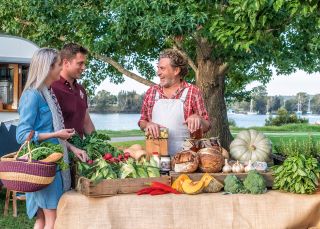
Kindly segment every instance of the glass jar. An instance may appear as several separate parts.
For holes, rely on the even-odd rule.
[[[163,172],[169,172],[171,169],[171,163],[170,156],[168,155],[166,156],[161,156],[160,161],[160,170]]]
[[[152,154],[152,158],[156,161],[157,165],[157,167],[161,168],[160,167],[160,160],[159,153],[157,152],[153,152]]]

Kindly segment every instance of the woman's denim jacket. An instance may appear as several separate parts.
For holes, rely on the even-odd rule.
[[[19,113],[19,123],[17,127],[16,135],[17,143],[21,144],[25,142],[31,130],[35,131],[32,141],[37,144],[38,142],[39,133],[47,133],[54,132],[52,118],[52,114],[47,103],[39,91],[35,89],[29,89],[24,91],[20,99],[18,111]],[[53,143],[58,144],[58,140],[56,138],[52,138],[47,140]]]

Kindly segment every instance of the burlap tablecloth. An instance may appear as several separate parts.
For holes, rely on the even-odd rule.
[[[269,191],[265,194],[261,195],[238,194],[234,195],[223,195],[223,193],[191,195],[177,195],[171,194],[156,196],[152,196],[148,195],[138,196],[134,194],[100,198],[89,198],[74,191],[71,191],[64,194],[59,203],[57,211],[56,229],[66,228],[75,229],[84,229],[95,228],[104,229],[108,228],[117,229],[184,229],[193,228],[197,229],[230,228],[252,228],[256,229],[265,228],[273,228],[277,229],[288,228],[296,228],[300,229],[309,228],[320,228],[320,194],[308,195],[300,195],[273,191]]]

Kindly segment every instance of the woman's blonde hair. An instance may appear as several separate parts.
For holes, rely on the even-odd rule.
[[[24,90],[31,88],[35,89],[39,89],[44,85],[44,81],[45,81],[51,69],[54,65],[58,59],[59,55],[59,53],[57,50],[49,48],[41,48],[35,52],[31,60],[31,61],[28,74],[27,82],[26,82]]]

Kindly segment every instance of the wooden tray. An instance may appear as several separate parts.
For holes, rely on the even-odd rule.
[[[247,175],[247,173],[208,173],[215,178],[219,181],[223,183],[226,176],[230,174],[236,175],[239,179],[244,180]],[[265,178],[267,187],[271,188],[272,187],[274,178],[273,177],[271,172],[260,172],[263,177]],[[196,181],[200,180],[204,173],[184,173],[189,176],[191,180]],[[172,184],[177,178],[177,177],[181,175],[183,173],[178,173],[171,171],[170,173]]]
[[[162,176],[155,178],[137,178],[115,179],[107,179],[103,180],[97,184],[88,179],[84,177],[80,177],[77,179],[77,191],[87,196],[92,197],[98,197],[111,196],[119,194],[124,194],[135,193],[143,188],[148,187],[147,183],[155,181],[163,183],[171,186],[171,180],[170,176]]]

